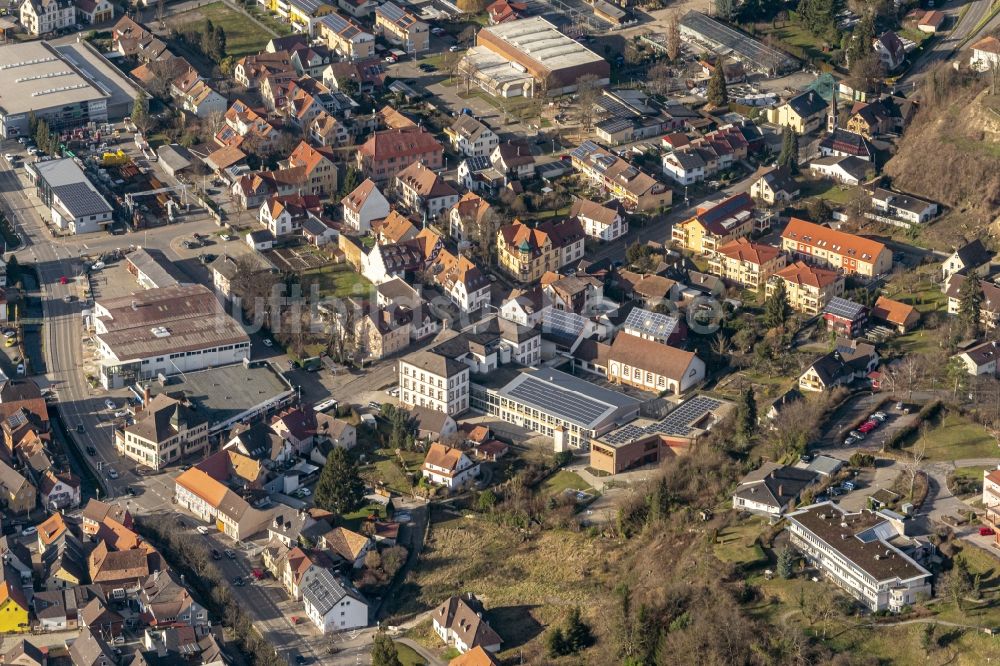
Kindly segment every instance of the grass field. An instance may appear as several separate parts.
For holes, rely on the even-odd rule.
[[[220,1],[207,4],[195,9],[172,16],[168,23],[176,27],[179,33],[188,29],[200,31],[206,21],[211,20],[214,25],[223,27],[226,35],[226,54],[235,58],[260,52],[272,37],[242,13],[232,9]]]
[[[714,554],[723,562],[751,565],[765,561],[766,556],[763,550],[756,540],[763,528],[763,520],[753,519],[742,524],[725,528],[718,533],[716,542],[713,546]]]
[[[549,496],[559,495],[567,489],[581,490],[589,492],[593,490],[579,475],[574,472],[563,470],[553,475],[542,484],[541,491],[544,495]]]
[[[818,180],[810,179],[801,180],[801,189],[800,196],[804,199],[812,197],[822,198],[834,204],[845,204],[850,201],[856,189],[850,187],[846,187],[829,180],[822,179]]]
[[[925,451],[926,459],[934,461],[949,461],[961,459],[997,457],[1000,453],[996,440],[981,426],[958,414],[949,413],[922,436],[918,442],[926,445]]]
[[[404,644],[396,642],[395,644],[400,663],[403,666],[425,666],[427,662],[412,648]]]
[[[372,285],[366,278],[350,269],[344,270],[334,270],[328,269],[314,275],[319,276],[320,284],[320,292],[322,296],[332,296],[338,298],[345,298],[351,296],[362,296],[369,295]]]

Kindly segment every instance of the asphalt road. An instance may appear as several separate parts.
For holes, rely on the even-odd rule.
[[[972,0],[967,3],[960,0],[951,0],[941,9],[954,21],[958,20],[962,6],[969,5],[965,14],[949,33],[935,42],[898,82],[897,87],[907,88],[918,85],[928,73],[939,64],[952,58],[956,50],[966,38],[970,37],[979,24],[990,11],[992,0]]]

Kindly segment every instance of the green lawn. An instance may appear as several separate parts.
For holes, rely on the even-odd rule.
[[[593,490],[579,475],[574,472],[563,470],[553,475],[542,484],[541,491],[544,495],[549,496],[559,495],[567,489],[581,490],[589,492]]]
[[[996,440],[980,425],[974,423],[959,414],[948,413],[943,420],[926,432],[918,442],[926,444],[925,455],[928,460],[937,461],[949,461],[961,459],[997,457],[1000,453]]]
[[[850,201],[856,188],[842,186],[832,181],[823,179],[818,180],[810,179],[801,180],[801,190],[800,194],[801,198],[806,199],[812,197],[822,198],[834,204],[844,204]]]
[[[763,521],[759,519],[751,519],[739,525],[727,527],[719,532],[713,548],[716,557],[725,563],[756,564],[766,560],[766,556],[763,550],[756,540],[763,528]]]
[[[402,643],[396,642],[395,644],[400,664],[403,666],[425,666],[427,663],[414,649]]]
[[[801,53],[791,53],[797,57],[803,55],[811,59],[815,58],[829,60],[830,55],[822,50],[822,42],[798,22],[787,21],[784,25],[771,31],[771,34],[782,42],[801,51]]]
[[[223,27],[226,35],[226,55],[236,58],[249,54],[255,54],[264,49],[271,36],[242,13],[232,9],[220,1],[210,3],[193,10],[202,17],[198,20],[181,26],[178,32],[184,32],[185,28],[201,29],[207,20],[211,20],[214,25]]]
[[[319,278],[320,284],[320,293],[322,297],[331,296],[338,298],[343,298],[351,296],[363,296],[369,294],[372,286],[366,278],[350,269],[326,269],[316,274]]]

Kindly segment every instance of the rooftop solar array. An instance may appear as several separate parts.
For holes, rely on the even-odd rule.
[[[601,438],[602,442],[615,446],[623,445],[642,437],[655,434],[680,437],[687,437],[691,435],[695,428],[694,424],[723,405],[722,401],[704,395],[700,395],[687,400],[667,415],[664,419],[646,426],[642,427],[631,424],[610,433]]]
[[[688,31],[715,47],[728,49],[756,69],[779,72],[796,68],[797,64],[791,56],[772,48],[697,11],[691,9],[680,21],[682,31]]]
[[[588,320],[582,316],[575,313],[556,309],[552,306],[544,310],[542,318],[542,332],[568,338],[575,339],[584,331]]]
[[[585,160],[593,153],[600,150],[600,147],[592,141],[588,140],[582,143],[570,153],[571,157],[581,160]]]
[[[76,218],[112,212],[112,208],[102,196],[85,183],[80,182],[56,186],[52,188],[52,192],[64,205],[71,214]]]
[[[824,309],[824,314],[829,314],[851,320],[852,320],[864,311],[864,306],[855,302],[839,297],[833,297]]]
[[[545,406],[547,411],[556,414],[564,415],[568,420],[578,423],[587,424],[594,422],[608,410],[608,405],[602,402],[574,392],[566,390],[535,378],[531,377],[520,383],[508,392],[508,396],[532,405]]]
[[[634,308],[628,315],[624,324],[624,330],[640,337],[644,337],[659,341],[666,341],[677,327],[679,320],[677,316],[658,313],[640,308]]]
[[[635,121],[631,119],[614,117],[597,123],[596,127],[601,130],[608,133],[615,133],[629,129],[633,127]]]
[[[362,32],[357,26],[346,19],[335,13],[330,13],[321,17],[319,21],[324,24],[335,33],[347,39],[349,39]]]
[[[492,164],[489,158],[484,156],[465,157],[465,162],[472,173],[480,172],[492,167]]]
[[[416,22],[415,17],[402,9],[392,2],[387,2],[377,8],[375,11],[385,19],[403,28],[407,28]]]
[[[545,368],[522,372],[498,391],[499,395],[587,429],[593,429],[603,426],[605,419],[617,419],[630,420],[636,416],[640,402],[620,392],[605,388],[581,378],[556,370]]]

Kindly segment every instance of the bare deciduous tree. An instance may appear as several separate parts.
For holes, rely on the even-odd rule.
[[[667,54],[671,61],[676,61],[680,54],[681,39],[680,30],[680,20],[678,10],[673,10],[668,18],[666,36],[666,44]]]
[[[903,472],[908,483],[909,493],[908,497],[912,502],[914,488],[916,479],[921,470],[922,462],[926,456],[926,428],[922,428],[921,435],[908,451],[906,457],[902,462]]]
[[[577,107],[576,109],[579,119],[585,130],[589,131],[592,125],[595,115],[595,106],[597,101],[602,94],[601,89],[597,84],[597,76],[588,74],[579,78],[577,82]]]

